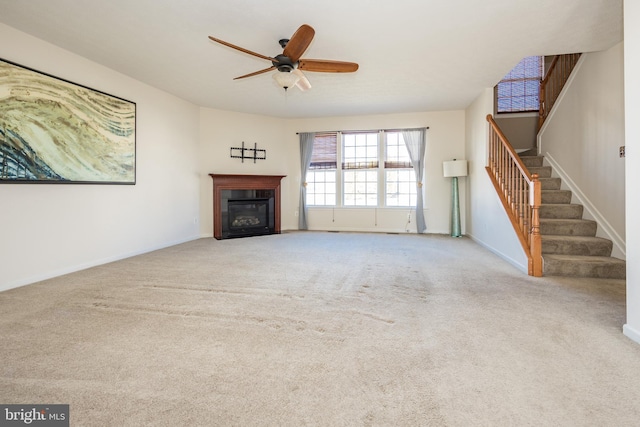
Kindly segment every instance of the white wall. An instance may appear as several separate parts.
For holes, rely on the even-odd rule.
[[[193,105],[0,23],[0,57],[137,103],[137,181],[137,185],[0,184],[0,242],[0,290],[3,290],[196,238],[198,234],[199,201],[197,161],[199,109]]]
[[[467,218],[467,234],[475,241],[511,263],[526,274],[528,270],[528,260],[506,214],[486,171],[488,151],[488,123],[485,117],[493,112],[493,88],[488,88],[466,109],[466,154],[469,161],[469,194]]]
[[[640,20],[640,4],[635,0],[624,0],[624,77],[625,89],[625,142],[627,154],[626,181],[626,192],[627,274],[626,278],[627,284],[627,322],[624,326],[624,334],[640,344],[640,220],[640,200],[638,196],[638,187],[640,180],[640,78],[640,28],[637,24]]]
[[[201,212],[202,223],[200,231],[202,236],[213,236],[213,182],[209,173],[225,174],[276,175],[287,175],[281,182],[281,203],[282,215],[281,226],[283,230],[297,228],[297,222],[292,220],[293,212],[290,188],[291,176],[295,171],[297,162],[299,162],[298,145],[289,143],[285,131],[285,119],[212,109],[200,108],[200,143],[199,156]],[[253,147],[257,142],[257,148],[266,150],[266,160],[248,161],[230,157],[230,147],[241,147],[244,140],[246,147]]]
[[[496,122],[515,150],[516,149],[533,149],[536,145],[536,136],[538,132],[538,127],[539,117],[538,113],[510,113],[508,114],[503,114],[499,116],[495,114],[493,115]]]
[[[539,152],[545,156],[545,161],[553,167],[555,175],[562,178],[563,187],[573,191],[573,202],[583,204],[585,208],[584,217],[598,221],[598,235],[614,241],[614,256],[625,259],[625,159],[619,157],[619,147],[625,145],[624,72],[624,55],[623,42],[605,51],[584,54],[575,69],[539,135]]]

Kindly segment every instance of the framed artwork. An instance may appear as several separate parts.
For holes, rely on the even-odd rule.
[[[136,184],[136,104],[132,102],[7,61],[0,59],[0,183],[69,183],[92,184]]]

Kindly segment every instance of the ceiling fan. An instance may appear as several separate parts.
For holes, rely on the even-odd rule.
[[[309,59],[301,58],[313,39],[315,31],[311,26],[304,24],[296,30],[291,39],[282,39],[278,41],[283,50],[282,54],[271,57],[260,54],[232,44],[217,38],[209,36],[211,40],[248,54],[270,61],[273,66],[234,78],[234,80],[250,77],[274,70],[278,71],[274,76],[279,85],[286,90],[294,85],[303,91],[312,87],[302,71],[336,73],[355,72],[358,68],[358,63],[329,60]]]

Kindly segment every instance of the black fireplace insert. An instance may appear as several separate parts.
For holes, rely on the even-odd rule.
[[[240,199],[227,199],[227,223],[225,228],[227,232],[226,238],[253,236],[273,233],[273,229],[270,225],[270,198],[242,198]]]

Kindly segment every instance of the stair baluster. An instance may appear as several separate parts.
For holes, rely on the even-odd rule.
[[[489,157],[486,169],[520,241],[528,259],[528,274],[537,277],[542,276],[542,263],[539,212],[541,201],[541,186],[537,175],[530,175],[506,137],[496,123],[491,115],[486,115],[489,123]]]
[[[541,81],[539,92],[539,100],[540,104],[538,129],[542,128],[542,126],[569,77],[581,55],[579,52],[574,54],[556,55],[552,61],[547,72]]]

